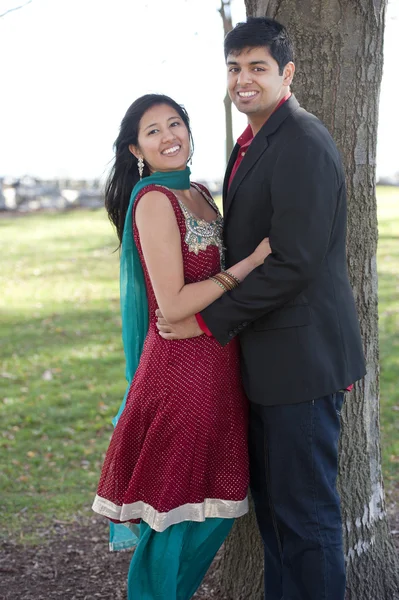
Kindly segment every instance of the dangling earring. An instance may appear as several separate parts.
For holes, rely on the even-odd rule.
[[[144,168],[144,162],[142,157],[139,157],[138,162],[138,168],[140,179],[141,180],[142,180]]]

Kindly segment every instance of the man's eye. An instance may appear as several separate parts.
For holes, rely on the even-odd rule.
[[[235,73],[238,72],[238,68],[236,67],[231,67],[229,70],[229,72]]]

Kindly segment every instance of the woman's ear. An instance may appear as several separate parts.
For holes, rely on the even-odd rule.
[[[131,143],[128,147],[130,152],[136,157],[136,159],[142,158],[142,155],[138,147],[132,144]]]

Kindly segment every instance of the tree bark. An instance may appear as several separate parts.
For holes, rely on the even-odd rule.
[[[232,111],[232,102],[227,91],[224,99],[225,115],[225,129],[226,133],[225,152],[225,160],[226,166],[234,146],[233,134]],[[226,36],[229,31],[233,28],[231,12],[231,0],[221,0],[221,6],[219,10],[222,18],[224,34]]]
[[[232,102],[227,91],[224,99],[225,115],[226,142],[225,143],[225,159],[226,167],[230,156],[234,147],[233,133],[232,110]]]
[[[339,489],[341,494],[348,577],[347,600],[395,600],[398,596],[397,558],[387,521],[380,460],[379,405],[378,293],[376,264],[377,228],[375,185],[375,164],[379,97],[383,58],[383,40],[386,0],[245,0],[248,16],[271,16],[286,25],[294,41],[296,52],[296,73],[293,90],[301,104],[325,123],[341,151],[346,170],[348,193],[348,265],[358,309],[367,363],[367,376],[356,385],[343,411],[339,479]],[[240,519],[226,544],[221,566],[221,582],[227,597],[232,600],[259,600],[263,599],[261,582],[262,556],[252,514],[246,519]]]

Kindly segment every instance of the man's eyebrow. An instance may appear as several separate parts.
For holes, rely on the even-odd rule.
[[[254,60],[256,61],[252,61],[248,64],[252,65],[263,64],[267,66],[269,66],[269,64],[267,61],[263,60]],[[237,65],[240,64],[236,61],[229,60],[226,64],[229,65]]]
[[[168,121],[178,118],[180,118],[178,119],[182,118],[177,115],[169,118],[168,117]],[[146,130],[151,127],[153,127],[157,125],[158,125],[158,123],[155,123],[151,124],[144,129]]]

